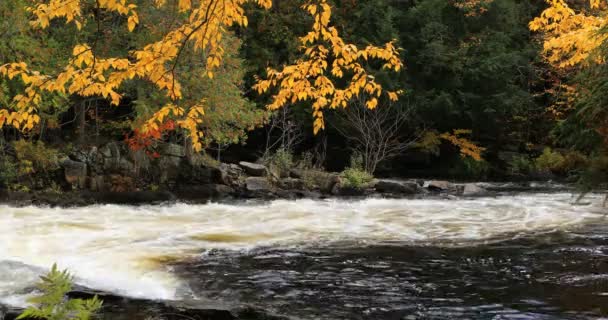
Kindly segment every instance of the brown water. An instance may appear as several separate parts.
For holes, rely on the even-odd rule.
[[[599,204],[600,196],[592,196],[588,206],[571,206],[571,194],[523,194],[489,198],[450,200],[277,201],[263,204],[224,204],[153,206],[146,207],[104,206],[70,209],[0,207],[0,304],[22,306],[39,274],[54,262],[76,274],[79,285],[124,296],[155,300],[171,300],[201,307],[213,300],[230,308],[251,305],[264,312],[293,319],[601,319],[608,316],[608,223]],[[145,308],[131,313],[130,319],[144,319]]]

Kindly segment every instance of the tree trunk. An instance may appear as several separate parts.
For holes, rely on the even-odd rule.
[[[77,130],[78,142],[81,146],[82,145],[86,142],[86,109],[85,102],[83,101],[81,102],[75,106],[76,115],[77,119]]]

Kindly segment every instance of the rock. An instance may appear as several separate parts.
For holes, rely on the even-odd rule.
[[[160,173],[160,182],[165,183],[176,180],[176,179],[180,174],[180,166],[182,158],[171,156],[163,156],[158,159],[158,169]]]
[[[98,176],[94,176],[90,178],[89,183],[89,187],[91,191],[98,192],[103,191],[107,191],[108,188],[106,187],[105,182],[104,176],[100,175]]]
[[[447,181],[429,181],[425,183],[425,187],[430,190],[435,191],[446,191],[452,188],[452,184]]]
[[[291,178],[285,178],[280,181],[279,185],[284,189],[295,190],[301,190],[305,189],[304,183],[301,179]]]
[[[222,171],[218,168],[206,166],[198,165],[192,166],[186,161],[181,161],[181,165],[179,171],[178,179],[180,183],[193,184],[222,184]]]
[[[258,191],[266,192],[270,192],[272,191],[272,187],[268,179],[264,177],[248,177],[245,181],[246,188],[248,191],[255,192],[260,192]]]
[[[64,174],[66,182],[67,182],[73,186],[77,186],[79,188],[85,188],[86,186],[87,171],[87,167],[86,163],[79,162],[67,159],[62,162],[61,166],[64,170]]]
[[[339,175],[338,174],[317,170],[302,170],[302,179],[307,187],[312,189],[316,189],[322,192],[322,193],[331,194],[333,189],[340,181]]]
[[[381,180],[376,183],[375,187],[376,191],[381,193],[404,194],[417,194],[419,191],[418,185],[413,182],[401,182],[389,180]]]
[[[105,159],[106,158],[120,158],[120,146],[115,142],[110,142],[101,148],[99,151]]]
[[[166,143],[168,144],[163,144],[160,149],[160,154],[163,155],[182,158],[180,157],[185,157],[186,154],[184,146],[176,144],[170,143]]]
[[[261,177],[265,176],[267,172],[267,168],[264,165],[247,162],[243,161],[239,163],[240,167],[249,175],[256,177]]]
[[[131,192],[99,192],[94,194],[95,200],[102,203],[125,204],[150,204],[171,201],[175,200],[175,196],[169,192],[163,191],[158,192],[154,191],[135,191]]]
[[[109,176],[110,190],[112,192],[120,193],[121,192],[130,192],[135,191],[135,184],[133,178],[116,174],[113,174]]]
[[[463,196],[480,196],[488,194],[487,190],[475,184],[471,183],[467,184],[465,184],[462,193]]]
[[[228,186],[220,184],[205,184],[201,185],[181,185],[179,188],[178,195],[180,199],[193,200],[198,200],[205,201],[213,199],[221,199],[229,197],[233,195],[235,191],[234,189]]]
[[[289,174],[291,178],[302,179],[302,178],[304,174],[304,170],[295,168],[290,170]]]
[[[362,196],[366,194],[366,189],[362,189],[350,187],[345,187],[338,183],[333,186],[331,193],[336,196],[350,197],[357,196]]]
[[[241,187],[242,183],[243,169],[237,165],[233,164],[229,164],[221,163],[219,167],[221,183],[225,185],[237,187]]]

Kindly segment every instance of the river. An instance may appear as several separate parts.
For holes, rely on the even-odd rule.
[[[263,203],[145,206],[138,207],[107,205],[73,208],[13,207],[0,205],[0,305],[21,307],[32,293],[37,277],[55,262],[75,274],[77,284],[90,289],[148,301],[168,301],[198,306],[215,302],[226,307],[249,305],[268,314],[293,319],[606,319],[608,315],[608,224],[599,195],[588,196],[589,205],[573,206],[571,193],[522,193],[483,198],[450,200],[444,199],[396,200],[392,199],[275,201]],[[129,319],[144,319],[144,315],[135,313]]]

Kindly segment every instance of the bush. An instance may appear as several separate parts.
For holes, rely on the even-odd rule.
[[[490,166],[488,162],[482,159],[478,161],[472,158],[468,157],[459,157],[459,159],[453,167],[449,170],[450,176],[457,178],[473,180],[487,179],[490,170]]]
[[[55,170],[59,168],[58,160],[59,156],[57,150],[45,146],[43,142],[39,141],[33,143],[25,140],[18,140],[14,145],[16,156],[20,163],[19,166],[22,174],[29,174],[33,172],[46,172]]]
[[[374,177],[369,173],[363,169],[363,156],[356,154],[351,159],[351,165],[346,169],[342,172],[341,177],[342,178],[341,183],[343,187],[350,188],[361,189],[365,188],[373,181]]]
[[[306,169],[302,171],[302,176],[301,178],[304,184],[307,189],[312,190],[318,188],[322,190],[327,192],[331,191],[331,188],[336,180],[336,176],[331,173],[316,169]]]
[[[565,166],[566,160],[564,156],[558,152],[548,147],[543,150],[543,153],[539,157],[535,159],[535,165],[538,170],[543,171],[550,171],[556,173],[560,173],[565,171]]]
[[[101,308],[102,302],[96,296],[90,299],[65,299],[66,294],[72,290],[72,285],[73,277],[66,271],[59,271],[54,264],[51,270],[46,276],[41,276],[41,281],[38,285],[41,295],[29,299],[34,305],[27,308],[17,319],[24,319],[29,318],[53,320],[88,320]]]
[[[522,155],[513,157],[508,163],[509,174],[514,175],[527,175],[535,170],[535,166],[533,162],[527,156]]]
[[[6,157],[0,157],[0,186],[7,186],[11,184],[16,181],[18,174],[18,170],[15,162],[10,159]]]
[[[288,150],[283,148],[279,148],[276,152],[265,159],[264,160],[265,165],[269,168],[271,172],[280,177],[288,176],[290,171],[294,165],[294,159],[293,154]]]

